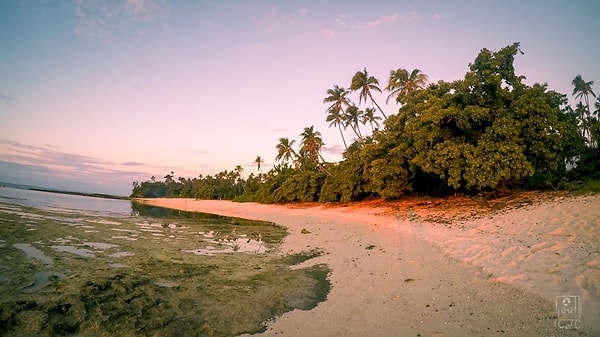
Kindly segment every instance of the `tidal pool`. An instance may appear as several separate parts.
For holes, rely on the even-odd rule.
[[[274,224],[205,214],[175,211],[133,203],[131,216],[119,216],[101,213],[69,212],[0,202],[0,336],[232,336],[263,331],[267,321],[294,309],[308,310],[325,300],[330,289],[328,266],[320,264],[300,269],[289,267],[320,255],[320,251],[309,251],[291,255],[281,255],[277,248],[287,233],[286,228]]]

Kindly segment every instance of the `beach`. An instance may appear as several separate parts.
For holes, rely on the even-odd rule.
[[[296,267],[323,263],[329,266],[332,287],[327,299],[312,310],[293,310],[271,321],[262,336],[578,336],[600,336],[600,195],[592,195],[571,197],[555,194],[541,198],[525,198],[501,207],[479,200],[474,202],[467,198],[458,201],[413,199],[394,202],[369,202],[339,205],[270,205],[211,200],[177,199],[139,199],[146,204],[182,210],[269,221],[286,227],[289,231],[280,248],[281,255],[318,249],[325,253]],[[565,316],[557,310],[556,301],[559,296],[580,300],[577,316]],[[577,319],[568,330],[564,318]]]

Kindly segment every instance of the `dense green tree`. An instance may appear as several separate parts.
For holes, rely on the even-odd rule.
[[[372,91],[381,92],[381,90],[378,85],[379,85],[379,81],[373,76],[369,76],[366,67],[362,72],[360,71],[356,72],[351,81],[350,90],[355,91],[360,91],[359,96],[359,105],[362,100],[367,101],[367,97],[375,105],[387,120],[387,117],[381,108],[373,98],[372,95]]]
[[[568,126],[560,118],[565,97],[552,91],[548,92],[545,86],[537,84],[529,88],[521,82],[524,77],[515,75],[513,65],[514,57],[519,51],[519,44],[515,43],[496,52],[483,49],[472,64],[464,79],[450,83],[440,82],[416,93],[405,99],[399,115],[405,120],[404,131],[409,137],[414,153],[410,163],[426,173],[441,177],[450,186],[456,189],[503,189],[509,184],[516,184],[539,171],[555,171],[561,169],[565,159],[562,155],[564,143],[561,135]]]
[[[165,197],[167,194],[167,186],[162,182],[156,181],[154,175],[149,181],[141,182],[133,182],[133,187],[131,197],[136,198],[156,198]]]
[[[328,164],[319,153],[324,145],[321,134],[312,126],[304,128],[297,153],[294,149],[294,141],[282,137],[276,146],[278,163],[265,173],[261,171],[262,158],[257,156],[258,173],[243,179],[241,165],[234,169],[192,179],[174,179],[173,171],[160,181],[153,176],[149,181],[133,183],[132,197],[188,196],[205,199],[225,199],[274,203],[319,201],[323,202],[359,200],[368,197],[397,198],[409,193],[435,193],[499,191],[514,187],[535,188],[550,188],[567,185],[591,177],[600,178],[600,149],[596,146],[600,132],[600,97],[594,104],[595,110],[592,114],[588,95],[596,96],[592,90],[593,81],[586,82],[579,75],[573,80],[574,94],[579,101],[574,110],[567,103],[567,96],[548,89],[546,84],[527,85],[523,83],[524,76],[515,75],[514,58],[521,51],[516,43],[494,52],[483,48],[471,64],[463,79],[450,82],[439,81],[424,87],[428,78],[417,69],[410,73],[403,69],[392,71],[387,89],[401,106],[397,114],[391,115],[380,130],[374,107],[362,111],[348,99],[348,90],[336,86],[328,91],[324,103],[331,103],[327,110],[327,122],[339,128],[345,147],[342,162]],[[351,89],[360,91],[359,103],[368,99],[378,83],[366,71],[355,73]],[[341,128],[351,127],[358,139],[347,145]],[[372,135],[364,136],[359,127],[371,124]]]
[[[314,171],[304,171],[289,176],[272,194],[272,200],[278,203],[301,202],[313,202],[319,200],[321,187],[326,177],[325,173]]]
[[[334,202],[338,201],[347,202],[361,199],[368,195],[364,188],[367,176],[364,172],[364,164],[361,157],[361,150],[364,145],[358,142],[354,142],[344,154],[345,160],[331,168],[332,174],[326,177],[321,188],[319,199],[320,202]],[[372,139],[367,136],[366,143],[371,143]]]
[[[376,130],[373,136],[373,141],[365,144],[360,150],[360,155],[351,157],[360,162],[362,166],[364,185],[362,189],[365,193],[377,195],[385,199],[397,198],[412,190],[412,188],[409,178],[411,173],[409,160],[413,154],[410,144],[410,140],[405,132],[405,120],[401,117],[397,115],[392,115],[386,121],[386,126],[384,130],[380,132]]]

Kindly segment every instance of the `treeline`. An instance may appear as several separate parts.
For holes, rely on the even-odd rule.
[[[441,81],[427,85],[427,76],[417,69],[410,72],[404,69],[392,70],[385,90],[389,92],[388,100],[394,100],[399,106],[398,112],[387,117],[373,97],[371,92],[381,92],[379,81],[365,70],[355,73],[348,89],[338,86],[328,90],[324,102],[328,104],[325,121],[339,129],[345,148],[343,160],[338,163],[326,162],[321,155],[322,135],[312,127],[304,128],[297,148],[294,140],[280,138],[276,146],[278,163],[266,173],[259,172],[262,158],[256,157],[259,173],[243,179],[241,165],[230,171],[191,179],[179,178],[175,180],[172,172],[159,182],[153,177],[149,181],[133,183],[132,197],[187,197],[203,199],[224,199],[270,203],[355,201],[370,197],[396,198],[409,194],[444,195],[452,193],[506,192],[511,189],[541,189],[574,188],[582,179],[600,179],[600,152],[598,146],[600,135],[600,97],[591,110],[590,97],[597,97],[592,89],[593,81],[587,82],[578,74],[573,81],[573,96],[579,101],[574,110],[568,103],[567,95],[548,90],[546,84],[527,85],[522,82],[526,77],[515,74],[513,62],[520,50],[518,42],[494,52],[483,49],[471,64],[463,79],[450,82]],[[342,129],[352,129],[355,137],[348,146]],[[359,105],[354,104],[349,96],[353,91],[359,94]],[[371,105],[361,109],[361,104]]]

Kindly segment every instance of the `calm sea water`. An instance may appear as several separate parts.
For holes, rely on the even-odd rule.
[[[9,187],[0,187],[0,202],[20,205],[49,210],[82,213],[89,213],[97,215],[119,216],[132,214],[132,203],[128,200],[123,200],[100,198],[47,192],[21,189]]]

